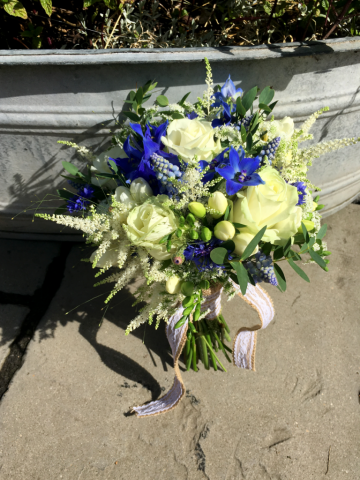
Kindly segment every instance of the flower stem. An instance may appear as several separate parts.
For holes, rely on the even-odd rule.
[[[212,351],[213,354],[215,358],[221,367],[226,373],[227,371],[217,356],[214,352],[212,348],[208,342],[207,341],[205,337],[204,340],[206,343],[210,351]]]

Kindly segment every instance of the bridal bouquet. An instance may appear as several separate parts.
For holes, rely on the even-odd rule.
[[[315,113],[297,130],[291,117],[274,120],[274,90],[267,86],[260,92],[256,86],[245,93],[228,78],[223,86],[213,87],[211,67],[205,58],[207,90],[194,104],[187,101],[189,93],[174,105],[163,95],[157,96],[155,106],[144,107],[157,83],[150,82],[129,94],[127,118],[113,139],[113,148],[96,157],[87,149],[68,142],[63,143],[75,147],[87,164],[80,170],[71,163],[62,162],[68,174],[63,176],[74,191],[63,189],[57,192],[66,202],[52,215],[42,214],[38,216],[83,231],[88,244],[96,248],[89,258],[98,278],[110,269],[109,275],[95,285],[113,283],[106,304],[135,277],[143,276],[145,280],[137,292],[135,304],[147,303],[127,327],[127,334],[145,322],[167,322],[167,335],[174,354],[175,381],[171,390],[160,400],[134,409],[140,417],[172,409],[185,392],[178,365],[179,356],[183,352],[186,369],[197,369],[200,360],[206,369],[224,367],[221,356],[241,367],[254,369],[256,330],[267,327],[274,314],[271,298],[258,284],[264,282],[286,291],[286,280],[280,262],[287,262],[302,279],[310,282],[302,264],[314,263],[327,272],[330,254],[324,241],[326,225],[320,226],[322,205],[312,195],[316,188],[306,176],[313,159],[332,150],[355,143],[355,139],[337,140],[299,148],[301,142],[311,139],[309,129],[325,108]],[[226,343],[230,339],[228,326],[221,312],[221,292],[231,298],[238,293],[259,312],[260,326],[243,328],[236,334],[232,350]]]

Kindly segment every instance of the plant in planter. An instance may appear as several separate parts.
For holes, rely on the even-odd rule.
[[[186,368],[196,370],[200,360],[206,369],[224,368],[219,351],[230,361],[229,352],[235,365],[254,370],[256,329],[240,329],[235,336],[232,350],[225,342],[230,340],[228,327],[221,311],[221,292],[232,298],[236,293],[257,309],[261,321],[257,329],[266,327],[273,317],[274,309],[269,295],[258,285],[263,281],[286,291],[286,279],[280,265],[285,260],[303,280],[310,280],[299,263],[316,263],[327,272],[329,251],[324,240],[326,225],[320,226],[322,205],[312,199],[311,192],[316,189],[306,175],[312,159],[330,150],[357,143],[353,138],[321,143],[301,150],[298,144],[311,138],[309,130],[317,118],[326,108],[315,113],[297,131],[290,117],[277,121],[271,116],[276,104],[273,88],[266,87],[260,92],[256,86],[245,93],[234,85],[230,77],[222,87],[213,88],[210,65],[207,61],[207,89],[194,105],[187,101],[188,93],[176,104],[170,104],[166,96],[159,95],[154,106],[144,106],[157,84],[150,82],[129,94],[130,111],[124,113],[131,122],[121,125],[112,149],[96,157],[87,149],[68,142],[61,142],[75,147],[88,162],[83,172],[67,161],[62,164],[69,174],[64,176],[77,193],[64,189],[57,192],[66,202],[53,215],[37,214],[42,218],[83,231],[89,245],[97,247],[88,260],[99,269],[96,278],[114,267],[111,275],[96,284],[115,283],[106,304],[134,277],[142,274],[147,281],[137,291],[135,304],[146,302],[145,306],[127,328],[127,334],[143,323],[156,321],[156,328],[163,319],[167,324],[167,334],[174,355],[175,379],[172,389],[159,401],[134,409],[140,417],[163,412],[175,407],[185,391],[178,365],[179,354],[184,350]]]

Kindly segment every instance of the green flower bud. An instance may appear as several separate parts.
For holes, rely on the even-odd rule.
[[[316,207],[316,211],[318,211],[324,208],[326,206],[323,204],[321,204]]]
[[[215,237],[221,240],[225,241],[233,238],[236,232],[235,233],[235,228],[231,222],[227,221],[221,221],[215,226],[214,233]]]
[[[185,309],[186,308],[194,304],[194,295],[190,295],[192,296],[188,296],[182,301],[182,305]]]
[[[184,216],[180,216],[179,223],[180,227],[183,227],[185,223],[185,219]]]
[[[210,287],[210,282],[207,280],[202,280],[199,285],[200,288],[204,290],[209,289]]]
[[[198,202],[192,202],[188,204],[188,208],[192,214],[199,218],[201,218],[205,217],[206,213],[206,209],[205,209],[204,205]]]
[[[195,222],[195,218],[193,214],[189,213],[186,218],[186,222],[190,225],[193,226]]]
[[[223,193],[222,193],[218,191],[213,194],[213,196],[209,198],[208,203],[209,208],[216,210],[220,212],[219,214],[211,214],[212,217],[216,219],[220,218],[225,212],[228,205],[227,199],[226,198]]]
[[[206,227],[202,227],[201,234],[201,239],[206,242],[210,241],[212,237],[212,233],[210,229]]]
[[[180,292],[181,288],[181,280],[179,277],[175,276],[171,277],[167,280],[165,288],[168,293],[171,294],[176,294]]]
[[[186,281],[181,284],[181,293],[186,296],[190,296],[192,295],[194,290],[194,286],[193,282]]]
[[[189,231],[189,235],[191,239],[195,240],[199,239],[199,235],[197,231],[193,229]]]
[[[302,220],[302,224],[303,222],[305,226],[308,232],[314,229],[314,222],[313,222],[309,220]],[[302,228],[301,224],[298,230],[299,233],[303,233]]]
[[[320,254],[323,256],[327,256],[331,255],[331,252],[329,251],[324,251]]]

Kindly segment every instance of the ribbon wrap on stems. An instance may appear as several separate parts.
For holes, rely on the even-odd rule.
[[[234,339],[233,348],[233,364],[239,367],[251,370],[255,370],[255,357],[257,334],[257,330],[266,328],[274,317],[274,308],[270,296],[259,285],[255,286],[248,284],[246,294],[242,295],[239,287],[236,283],[232,282],[236,293],[255,309],[258,313],[260,320],[260,324],[250,327],[243,327],[239,329]],[[173,354],[175,375],[174,382],[171,388],[164,396],[157,400],[141,406],[134,407],[133,409],[138,417],[143,417],[155,415],[166,412],[175,408],[185,394],[185,386],[182,379],[179,367],[178,362],[186,341],[188,326],[188,320],[178,329],[173,328],[182,316],[184,308],[180,305],[174,315],[170,318],[166,328],[166,334]],[[201,307],[201,311],[211,310],[205,317],[208,320],[213,320],[217,318],[221,311],[221,295],[223,288],[218,284],[203,292],[205,300]]]

